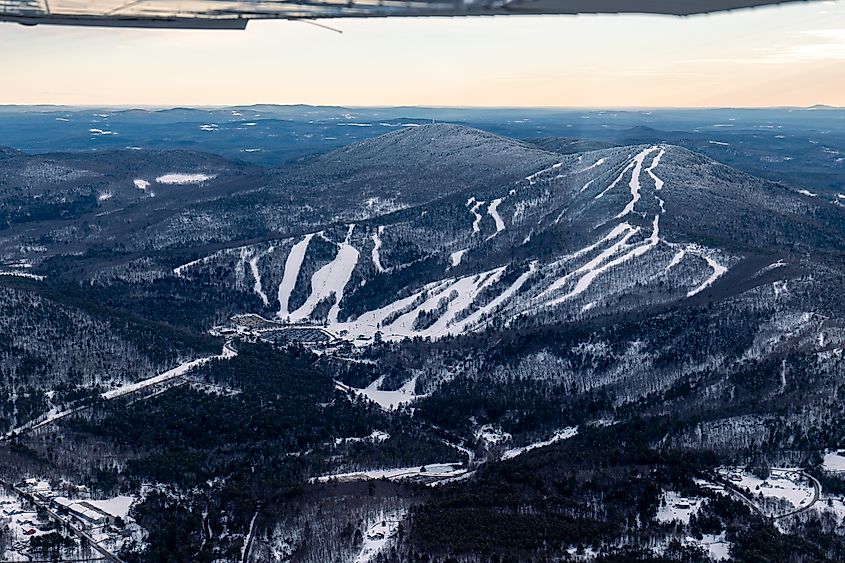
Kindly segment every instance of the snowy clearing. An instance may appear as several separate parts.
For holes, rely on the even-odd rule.
[[[405,518],[406,512],[398,512],[385,517],[369,527],[363,535],[363,541],[361,549],[354,562],[355,563],[371,563],[387,546],[392,538],[396,537],[400,523]]]
[[[156,182],[160,184],[176,185],[199,184],[214,178],[214,176],[200,173],[169,173],[156,178]]]
[[[363,442],[380,443],[390,439],[390,434],[382,431],[374,430],[369,436],[361,437],[335,438],[335,445]]]
[[[766,479],[761,479],[745,471],[741,468],[729,467],[731,468],[720,468],[719,473],[726,477],[738,488],[745,491],[753,499],[758,497],[783,499],[790,503],[795,509],[807,506],[812,503],[814,496],[814,487],[806,481],[798,469],[788,468],[772,468],[770,476]]]
[[[461,262],[464,256],[468,249],[461,249],[463,250],[456,251],[450,254],[450,259],[452,267],[458,266]]]
[[[825,454],[823,462],[823,467],[825,471],[832,473],[841,473],[845,472],[845,450],[835,452],[830,452]]]
[[[664,491],[656,518],[659,522],[668,523],[678,521],[688,525],[693,514],[697,514],[703,505],[704,499],[697,497],[686,497],[673,491]]]
[[[413,377],[398,389],[393,391],[383,390],[379,388],[383,382],[385,376],[381,376],[363,389],[352,387],[340,382],[335,383],[337,389],[347,392],[351,392],[357,395],[365,397],[372,402],[377,404],[385,410],[393,410],[404,404],[412,402],[417,399],[425,395],[415,395],[417,378]]]
[[[504,431],[500,428],[491,424],[487,424],[478,429],[475,433],[476,440],[488,446],[493,446],[505,443],[512,440],[512,435]]]

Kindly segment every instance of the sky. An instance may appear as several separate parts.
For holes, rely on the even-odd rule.
[[[845,0],[812,2],[685,18],[633,15],[337,20],[330,23],[344,32],[340,34],[300,22],[251,22],[246,31],[124,30],[21,26],[0,23],[0,104],[52,104],[118,106],[226,105],[260,103],[366,106],[428,105],[433,106],[564,107],[736,107],[833,105],[845,107]]]

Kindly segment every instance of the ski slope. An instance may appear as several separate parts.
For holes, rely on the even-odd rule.
[[[268,297],[263,289],[261,276],[258,267],[258,262],[264,255],[272,253],[275,247],[271,245],[265,253],[258,253],[249,259],[248,262],[254,281],[253,290],[259,297],[264,305],[268,306],[270,302]]]
[[[315,234],[311,233],[306,235],[302,240],[293,245],[286,259],[282,281],[279,286],[277,293],[279,308],[278,316],[285,319],[289,314],[289,300],[299,275],[300,269],[310,242]]]
[[[621,218],[627,215],[633,211],[636,204],[641,198],[640,193],[641,188],[640,177],[642,170],[642,166],[645,158],[651,153],[659,148],[654,146],[640,152],[634,159],[634,167],[629,185],[631,193],[631,199],[624,209],[615,218]]]
[[[382,246],[382,242],[380,236],[383,232],[385,226],[379,226],[376,231],[372,235],[373,247],[371,255],[373,264],[378,272],[385,272],[386,270],[383,266],[381,261],[380,250]]]
[[[137,382],[124,385],[101,394],[102,399],[109,400],[133,393],[148,387],[157,385],[175,378],[181,377],[195,368],[205,364],[214,359],[228,359],[237,356],[237,351],[227,342],[224,346],[221,354],[201,358],[183,363],[172,369],[150,378]]]
[[[333,260],[314,273],[311,279],[311,291],[304,304],[286,318],[293,322],[301,321],[307,318],[312,314],[319,303],[325,299],[334,299],[327,319],[330,324],[336,324],[339,316],[340,304],[343,298],[344,291],[358,262],[359,252],[349,243],[355,224],[351,224],[345,241],[339,245],[337,254]]]
[[[474,218],[472,225],[472,230],[473,234],[480,232],[480,227],[482,219],[482,215],[478,210],[485,202],[481,201],[477,201],[474,197],[471,197],[466,204],[470,208],[470,212]]]
[[[705,255],[702,255],[712,270],[712,274],[697,287],[687,293],[687,297],[691,297],[703,291],[709,287],[720,277],[727,271],[727,268],[723,266],[710,257]]]
[[[383,409],[388,411],[394,410],[400,406],[414,401],[426,395],[416,395],[416,387],[417,377],[412,378],[396,390],[380,390],[385,376],[381,376],[365,388],[357,388],[338,382],[335,383],[336,388],[342,391],[355,393],[354,394],[365,398],[378,405]]]
[[[490,203],[487,210],[489,214],[494,221],[496,229],[496,231],[486,239],[489,240],[495,237],[501,232],[505,230],[505,224],[501,216],[498,211],[498,207],[502,202],[504,198],[497,198]]]
[[[553,436],[547,440],[535,442],[525,446],[509,449],[502,454],[502,460],[508,460],[533,450],[551,445],[558,442],[572,438],[578,434],[578,427],[568,427],[556,432]]]

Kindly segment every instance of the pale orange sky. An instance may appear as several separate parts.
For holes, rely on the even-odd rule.
[[[845,1],[816,2],[689,18],[644,16],[510,17],[464,19],[422,19],[340,20],[331,23],[344,31],[342,35],[297,22],[252,22],[246,31],[196,31],[27,28],[0,23],[0,104],[171,105],[212,105],[262,103],[292,103],[358,105],[529,106],[643,107],[648,106],[754,106],[827,104],[845,106]]]

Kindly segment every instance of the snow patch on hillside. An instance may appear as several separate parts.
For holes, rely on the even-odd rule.
[[[450,254],[450,259],[452,267],[458,266],[461,262],[464,256],[468,249],[463,249],[454,252]]]
[[[845,450],[837,452],[830,452],[825,454],[823,461],[823,469],[828,472],[833,473],[845,473]]]

